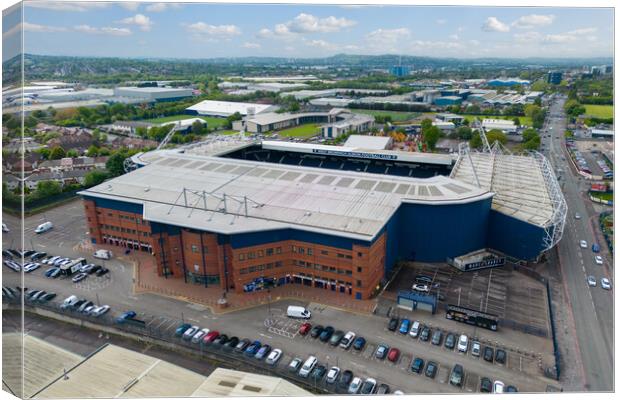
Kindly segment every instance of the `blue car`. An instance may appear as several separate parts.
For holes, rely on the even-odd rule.
[[[175,336],[179,337],[183,335],[187,330],[191,328],[191,324],[187,323],[184,323],[178,327],[175,331]]]
[[[47,269],[45,273],[45,276],[49,278],[53,278],[57,277],[60,272],[60,269],[55,267],[54,267]]]
[[[366,341],[364,337],[360,337],[356,338],[352,345],[355,350],[359,350],[358,351],[363,349],[366,343]]]
[[[117,318],[116,322],[119,324],[123,324],[126,320],[134,318],[137,315],[135,311],[128,311],[124,313],[119,317]]]
[[[410,324],[410,320],[407,319],[403,319],[401,322],[400,326],[399,331],[401,334],[406,334],[409,332]]]
[[[250,357],[255,356],[258,351],[261,347],[261,342],[259,341],[254,341],[250,346],[249,345],[245,351],[245,355]]]
[[[592,246],[592,251],[595,253],[599,253],[600,251],[600,246],[598,244],[594,243]]]

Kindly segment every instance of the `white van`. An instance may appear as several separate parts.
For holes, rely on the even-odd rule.
[[[35,233],[39,234],[48,231],[53,228],[53,224],[50,222],[48,221],[44,223],[37,226],[36,230],[35,228]]]
[[[8,226],[4,223],[2,223],[2,231],[5,232],[9,232],[9,230]]]
[[[308,377],[316,365],[317,363],[317,358],[314,356],[310,356],[304,363],[299,372],[298,375],[305,378]]]
[[[79,299],[78,298],[77,296],[73,295],[71,295],[63,301],[60,306],[61,309],[65,309],[70,307],[77,303]]]
[[[307,319],[311,318],[311,312],[305,308],[300,306],[288,306],[287,311],[287,316],[293,318],[298,318]]]
[[[112,256],[112,255],[111,251],[102,249],[98,250],[93,254],[93,257],[100,259],[109,260]]]

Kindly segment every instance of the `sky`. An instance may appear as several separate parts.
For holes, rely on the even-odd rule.
[[[258,56],[297,57],[324,57],[340,53],[355,54],[397,54],[423,56],[468,58],[487,57],[613,57],[613,10],[609,8],[548,8],[482,7],[365,6],[192,4],[119,2],[115,3],[26,1],[24,11],[24,49],[25,53],[73,56],[195,58]],[[3,41],[9,41],[18,34],[19,26],[9,27],[5,22]]]

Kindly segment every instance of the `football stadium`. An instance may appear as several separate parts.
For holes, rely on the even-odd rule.
[[[566,215],[566,205],[553,171],[546,159],[539,153],[520,155],[512,154],[496,145],[481,152],[471,151],[463,144],[457,154],[433,154],[277,141],[259,141],[234,135],[225,137],[214,136],[203,142],[180,148],[139,153],[127,161],[128,173],[81,192],[83,199],[92,243],[126,247],[152,253],[158,265],[158,274],[221,287],[238,293],[251,292],[269,285],[302,285],[335,291],[356,299],[369,299],[375,294],[398,261],[443,262],[475,252],[488,251],[513,260],[535,261],[561,239]]]

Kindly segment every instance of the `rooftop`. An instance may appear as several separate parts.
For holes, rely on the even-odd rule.
[[[267,104],[232,102],[208,100],[205,100],[187,108],[188,111],[195,111],[201,114],[215,114],[225,116],[231,115],[237,112],[243,115],[247,115],[249,110],[253,108],[255,113],[258,114],[264,112],[274,106],[273,105]]]
[[[387,136],[380,136],[358,135],[350,135],[343,146],[356,148],[371,149],[382,150],[387,148],[391,142],[391,137]]]
[[[313,394],[281,378],[274,377],[227,369],[221,368],[217,368],[191,396],[198,397],[259,396],[309,396]]]

